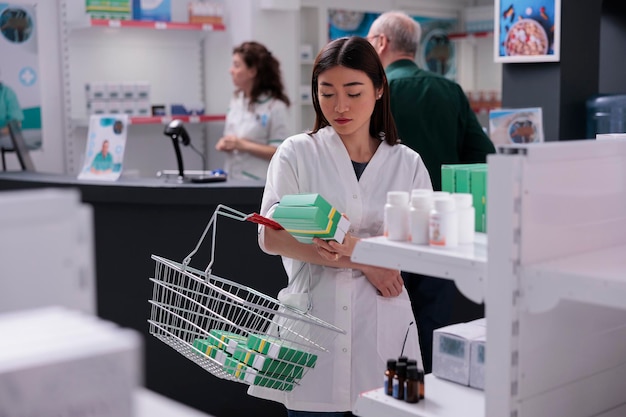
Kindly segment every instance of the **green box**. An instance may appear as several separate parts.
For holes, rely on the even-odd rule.
[[[344,237],[350,226],[350,222],[344,217],[319,194],[306,194],[294,194],[284,195],[273,213],[272,218],[280,224],[299,241],[304,243],[311,244],[314,237],[330,240],[334,240],[342,242]]]
[[[279,377],[273,374],[265,374],[258,371],[233,358],[228,358],[224,366],[225,371],[239,379],[253,385],[281,390],[282,391],[291,391],[293,388],[293,378]]]
[[[475,211],[475,231],[486,233],[487,229],[487,175],[488,171],[486,167],[483,169],[476,169],[470,172],[471,180],[471,193],[473,197],[473,203]]]
[[[209,332],[212,337],[208,339],[210,344],[214,345],[220,349],[225,351],[232,355],[240,342],[246,344],[247,340],[247,336],[246,336],[229,331],[215,329],[211,329]]]
[[[442,184],[442,191],[465,193],[470,193],[471,188],[470,179],[470,172],[475,169],[482,169],[487,167],[487,163],[473,163],[469,164],[445,164],[441,166]]]
[[[284,341],[267,335],[249,334],[247,347],[274,359],[279,359],[300,365],[303,365],[311,368],[314,367],[317,359],[317,355],[293,348],[284,346]]]
[[[315,193],[304,193],[300,194],[294,194],[284,195],[281,199],[279,205],[284,206],[292,206],[297,207],[308,206],[312,206],[320,208],[324,213],[331,213],[332,205],[319,194]]]
[[[293,364],[283,360],[270,358],[245,346],[240,345],[233,355],[233,358],[263,373],[290,377],[299,379],[303,377],[304,370],[303,366]]]
[[[212,343],[212,338],[208,338],[206,339],[195,339],[193,343],[193,347],[197,349],[196,354],[198,350],[199,351],[209,357],[216,360],[220,364],[225,365],[226,359],[230,357],[230,354],[220,349]]]

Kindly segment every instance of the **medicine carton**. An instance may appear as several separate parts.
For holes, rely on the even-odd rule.
[[[232,355],[236,351],[237,345],[241,343],[246,344],[248,339],[247,336],[223,330],[212,329],[209,331],[210,335],[208,339],[211,344],[216,346],[219,349],[223,350]]]
[[[304,243],[311,243],[314,237],[342,242],[349,228],[350,224],[348,220],[343,216],[322,197],[318,194],[295,194],[283,196],[279,204],[276,208],[272,216],[275,220],[297,239]]]
[[[485,353],[486,335],[482,335],[471,341],[470,346],[470,373],[469,386],[475,388],[484,390],[485,382]]]
[[[270,358],[279,359],[300,365],[303,365],[311,368],[314,367],[317,359],[317,355],[293,348],[285,346],[283,340],[265,335],[253,334],[251,333],[248,338],[247,347],[265,355]]]
[[[284,379],[287,377],[301,379],[304,372],[304,367],[283,360],[270,358],[254,350],[249,348],[244,344],[240,344],[233,354],[233,358],[263,373],[276,375],[279,378]]]
[[[228,358],[224,366],[225,371],[239,379],[243,380],[249,384],[286,391],[291,391],[293,388],[293,378],[289,379],[278,379],[272,374],[265,374],[233,358]]]
[[[435,330],[433,336],[433,351],[432,372],[435,376],[465,385],[469,385],[470,373],[470,360],[471,342],[476,339],[486,334],[486,327],[479,325],[468,323],[461,323],[443,327]]]
[[[441,166],[442,186],[442,191],[447,191],[453,193],[471,193],[473,197],[473,205],[475,209],[475,231],[480,232],[486,232],[486,204],[487,198],[486,194],[487,186],[487,163],[474,163],[472,164],[445,164]]]
[[[154,21],[163,21],[167,22],[171,21],[171,0],[133,0],[132,10],[133,20]]]

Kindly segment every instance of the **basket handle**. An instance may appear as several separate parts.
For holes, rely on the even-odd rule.
[[[284,229],[280,224],[273,220],[255,213],[249,214],[244,213],[221,204],[219,204],[213,213],[198,242],[194,249],[184,259],[182,263],[182,268],[184,271],[191,261],[192,256],[196,254],[203,242],[208,232],[213,225],[212,235],[211,254],[210,261],[205,271],[206,276],[210,275],[212,266],[214,262],[217,221],[217,216],[220,215],[240,221],[248,221],[270,227],[277,230]]]

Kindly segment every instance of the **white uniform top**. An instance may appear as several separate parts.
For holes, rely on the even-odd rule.
[[[307,411],[348,411],[352,409],[359,394],[382,386],[387,359],[398,358],[410,322],[415,321],[406,289],[396,298],[379,297],[375,288],[360,271],[344,268],[335,268],[311,264],[310,288],[312,299],[311,314],[346,331],[346,335],[338,334],[332,345],[326,347],[331,353],[320,352],[316,365],[305,374],[296,388],[286,393],[276,390],[251,386],[247,392],[252,395],[281,402],[289,409]],[[350,232],[359,238],[383,235],[384,208],[387,191],[396,190],[410,191],[416,188],[432,188],[427,169],[417,153],[404,145],[391,146],[382,142],[358,181],[346,148],[332,127],[325,127],[313,135],[299,134],[289,138],[279,147],[270,164],[261,207],[261,215],[270,216],[283,195],[299,193],[319,193],[351,221]],[[279,299],[306,310],[308,301],[309,275],[305,273],[296,274],[301,262],[283,256],[283,263],[289,279],[288,287],[280,291]],[[404,354],[422,366],[416,323],[410,327]],[[263,235],[259,233],[259,245],[265,251]]]
[[[263,95],[256,101],[253,112],[248,109],[249,99],[245,98],[242,91],[231,99],[225,125],[224,135],[235,135],[265,145],[278,146],[288,136],[287,123],[287,106],[283,101]],[[246,152],[235,151],[226,153],[225,169],[229,177],[235,179],[265,179],[269,161]]]

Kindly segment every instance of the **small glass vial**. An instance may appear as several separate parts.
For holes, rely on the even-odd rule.
[[[473,198],[471,193],[455,193],[451,195],[455,199],[457,214],[458,212],[458,243],[462,245],[474,243],[475,223],[475,210],[473,206]]]
[[[430,246],[448,248],[453,248],[458,246],[458,215],[455,206],[455,200],[449,197],[434,198],[434,207],[430,214],[429,233],[429,242]]]
[[[418,371],[418,389],[419,399],[424,399],[425,397],[425,389],[424,376],[424,372],[421,368]]]
[[[409,403],[418,403],[420,398],[419,395],[418,370],[417,366],[411,365],[407,367],[407,373],[405,389],[404,394],[404,400]]]
[[[387,362],[387,368],[384,374],[385,375],[384,382],[384,390],[385,394],[391,396],[393,393],[393,379],[395,375],[396,369],[396,360],[390,358]]]
[[[396,365],[396,372],[393,378],[393,383],[392,396],[397,399],[404,400],[404,391],[406,379],[406,373],[407,367],[406,362],[398,362]]]
[[[400,363],[400,362],[407,363],[408,361],[408,357],[404,356],[400,356],[399,358],[398,356],[397,362]]]
[[[387,239],[394,241],[409,241],[409,193],[405,191],[391,191],[387,193],[387,203],[384,207],[384,228]]]
[[[415,244],[427,245],[429,242],[429,225],[430,213],[432,209],[432,193],[418,193],[419,190],[414,190],[411,195],[411,204],[409,212],[410,238],[411,242]]]
[[[416,366],[417,368],[417,360],[415,359],[409,359],[405,362],[407,363],[407,368],[411,366]]]

